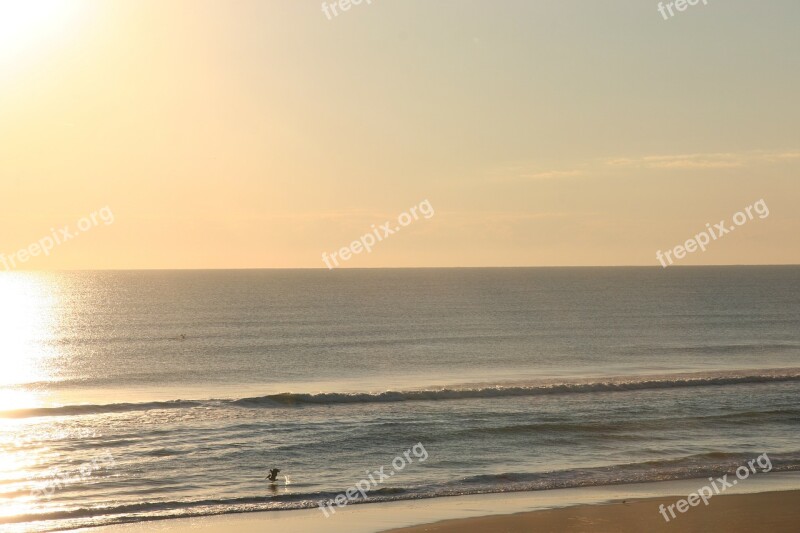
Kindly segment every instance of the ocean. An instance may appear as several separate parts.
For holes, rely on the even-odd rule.
[[[33,532],[188,516],[308,508],[338,496],[384,466],[392,475],[371,486],[365,502],[697,478],[723,474],[766,452],[775,472],[800,470],[800,266],[742,267],[172,271],[0,273],[0,531]],[[402,470],[391,465],[415,446],[426,453],[407,456]],[[281,469],[276,485],[264,480],[270,467]]]

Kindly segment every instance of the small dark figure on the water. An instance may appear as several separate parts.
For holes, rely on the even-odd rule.
[[[274,483],[277,479],[278,474],[280,470],[276,468],[269,470],[270,474],[266,477],[266,479]]]

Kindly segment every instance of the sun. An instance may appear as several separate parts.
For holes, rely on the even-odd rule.
[[[54,44],[55,39],[63,35],[65,31],[73,25],[75,17],[82,8],[83,0],[0,0],[0,65],[23,58],[31,50],[41,45]]]

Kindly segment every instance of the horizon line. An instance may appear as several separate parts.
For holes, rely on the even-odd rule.
[[[726,267],[730,268],[741,267],[793,267],[800,266],[798,263],[772,263],[768,264],[714,264],[692,265],[671,265],[667,267],[657,265],[558,265],[472,266],[425,266],[403,267],[338,267],[334,269],[330,269],[323,267],[254,267],[194,268],[115,268],[93,269],[89,268],[59,269],[48,270],[44,269],[25,269],[0,270],[0,274],[9,273],[56,273],[79,272],[134,272],[157,271],[240,271],[263,270],[296,270],[325,271],[342,270],[351,271],[374,270],[435,270],[458,269],[563,269],[572,268],[576,269],[601,268],[655,268],[663,270],[669,269]]]

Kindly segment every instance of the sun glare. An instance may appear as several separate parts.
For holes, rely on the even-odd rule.
[[[31,394],[17,389],[10,389],[10,387],[47,380],[49,375],[47,363],[55,354],[47,341],[51,333],[55,319],[53,309],[56,297],[52,292],[52,285],[41,275],[14,273],[0,274],[0,411],[8,410],[30,405]]]
[[[51,43],[73,24],[83,2],[79,0],[0,0],[0,64],[23,57],[25,52],[42,44]]]

